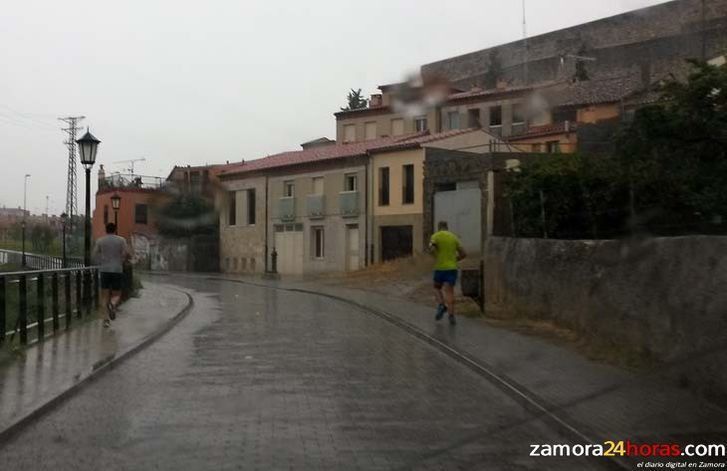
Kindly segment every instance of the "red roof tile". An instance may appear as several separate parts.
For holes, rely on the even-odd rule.
[[[288,151],[258,159],[222,166],[219,175],[227,176],[269,169],[299,165],[342,158],[361,156],[367,155],[370,151],[388,151],[409,148],[415,148],[423,144],[475,131],[477,129],[465,129],[461,130],[454,130],[433,134],[428,131],[394,137],[385,137],[366,141],[317,147],[304,150]]]

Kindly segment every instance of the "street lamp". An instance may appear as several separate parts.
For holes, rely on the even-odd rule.
[[[60,215],[62,226],[62,256],[63,268],[67,268],[66,244],[66,231],[68,216],[65,212]]]
[[[27,188],[28,178],[32,175],[28,174],[25,174],[24,181],[24,190],[23,213],[23,218],[21,223],[22,233],[22,249],[21,264],[24,269],[26,266],[26,254],[25,250],[26,228],[27,200]]]
[[[90,175],[91,169],[95,162],[99,140],[92,135],[88,129],[86,134],[81,138],[76,141],[79,146],[80,154],[80,163],[84,166],[86,179],[85,208],[84,252],[84,264],[89,267],[91,263],[90,256],[91,228],[90,209]]]
[[[114,211],[114,223],[116,227],[116,231],[118,235],[118,212],[120,208],[121,196],[117,193],[116,193],[110,198],[111,200],[112,207]]]

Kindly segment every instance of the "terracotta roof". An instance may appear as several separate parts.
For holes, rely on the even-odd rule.
[[[474,88],[468,91],[452,94],[448,96],[447,101],[454,101],[462,99],[484,97],[523,91],[525,91],[546,88],[564,83],[561,81],[550,81],[537,84],[514,86],[503,88],[488,89]]]
[[[631,74],[615,77],[578,82],[576,82],[560,90],[559,96],[553,104],[556,106],[571,106],[596,104],[617,102],[625,97],[634,93],[642,89],[643,87],[641,78],[636,74]]]
[[[508,138],[511,143],[519,140],[528,138],[573,132],[577,131],[577,124],[573,122],[559,122],[561,123],[556,123],[538,126],[532,126],[524,133],[515,135]]]
[[[377,106],[375,107],[367,107],[349,110],[343,110],[333,113],[337,118],[342,117],[358,114],[375,114],[392,112],[391,106]]]
[[[375,151],[381,152],[418,147],[422,144],[432,142],[475,131],[485,132],[479,129],[464,129],[447,131],[433,134],[428,131],[394,137],[385,137],[366,141],[317,147],[302,150],[290,151],[272,155],[263,158],[222,166],[220,173],[222,177],[257,171],[305,164],[342,158],[363,156]]]

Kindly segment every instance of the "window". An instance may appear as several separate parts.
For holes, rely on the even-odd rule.
[[[140,224],[148,224],[148,205],[144,204],[135,204],[135,223]]]
[[[201,191],[201,177],[200,172],[196,171],[194,171],[189,173],[191,191],[194,193],[200,193]]]
[[[345,177],[344,187],[344,191],[349,192],[353,192],[357,191],[357,175],[355,174],[346,174]]]
[[[108,224],[109,220],[109,210],[108,205],[104,205],[103,214],[104,225]]]
[[[255,225],[256,221],[256,194],[255,189],[246,189],[247,197],[247,225]]]
[[[355,142],[356,140],[356,128],[355,124],[349,124],[351,125],[346,125],[343,127],[344,133],[344,142]]]
[[[379,169],[379,206],[384,206],[389,205],[389,167],[384,167]]]
[[[391,120],[391,132],[392,136],[399,136],[404,134],[404,122],[403,118],[396,118]]]
[[[232,226],[236,225],[236,215],[237,211],[236,204],[236,191],[232,191],[228,193],[228,226]]]
[[[286,197],[294,197],[295,195],[294,186],[294,182],[292,181],[285,181],[284,184],[284,189],[283,196]]]
[[[324,178],[322,177],[314,177],[312,180],[312,188],[313,186],[312,194],[316,195],[320,195],[324,194]]]
[[[449,129],[459,129],[460,127],[460,116],[458,111],[451,111],[447,113],[448,119]]]
[[[365,133],[365,140],[371,140],[376,138],[377,136],[377,123],[375,122],[367,122],[364,129]]]
[[[312,227],[313,251],[314,258],[320,259],[324,258],[324,227]]]
[[[415,119],[415,130],[418,132],[426,131],[428,129],[426,116],[421,116],[416,118]]]
[[[409,164],[403,166],[403,189],[402,200],[403,204],[414,204],[414,165]]]
[[[524,107],[522,103],[517,103],[512,106],[513,120],[512,118],[513,125],[521,125],[525,123]]]
[[[560,142],[558,141],[549,141],[547,142],[546,143],[546,148],[548,153],[560,153],[561,151],[560,146]]]
[[[490,126],[493,127],[502,126],[502,106],[495,106],[490,108]]]
[[[480,109],[471,109],[467,111],[468,115],[468,127],[473,128],[480,128],[481,126]]]

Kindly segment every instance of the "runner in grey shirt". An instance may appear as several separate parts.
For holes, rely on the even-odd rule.
[[[125,239],[115,234],[116,230],[116,224],[110,223],[106,225],[106,235],[96,241],[93,251],[93,258],[95,262],[99,267],[102,293],[106,308],[106,315],[104,321],[104,326],[108,328],[111,320],[115,319],[117,307],[120,301],[121,292],[123,281],[123,264],[131,255]]]

